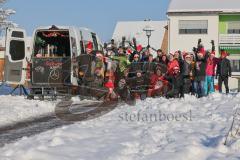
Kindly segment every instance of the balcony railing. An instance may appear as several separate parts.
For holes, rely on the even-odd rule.
[[[236,45],[240,45],[240,34],[220,34],[219,39],[219,43],[223,45],[225,44],[227,45],[231,45],[235,46]]]

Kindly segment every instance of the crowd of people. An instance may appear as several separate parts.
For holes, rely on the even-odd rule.
[[[195,95],[199,98],[215,92],[214,79],[218,77],[218,89],[221,94],[222,90],[222,83],[224,83],[226,89],[226,93],[229,93],[228,78],[231,77],[231,67],[230,62],[227,58],[228,54],[224,49],[220,53],[220,57],[216,57],[214,41],[212,41],[212,50],[205,50],[200,39],[196,48],[194,47],[192,53],[177,51],[166,54],[160,49],[156,50],[156,57],[151,52],[152,50],[150,46],[144,47],[140,45],[136,45],[136,40],[133,38],[133,42],[126,46],[123,43],[117,47],[113,40],[109,43],[104,45],[104,51],[93,51],[93,45],[90,41],[86,47],[86,54],[80,56],[79,61],[78,78],[79,76],[79,85],[101,88],[104,88],[108,90],[108,98],[119,96],[125,99],[130,97],[144,99],[147,97],[154,97],[163,96],[167,98],[176,98],[183,97],[185,93]]]

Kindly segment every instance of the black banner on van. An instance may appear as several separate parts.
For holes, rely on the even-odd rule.
[[[33,58],[32,73],[32,83],[36,85],[57,85],[68,84],[70,83],[71,63],[70,58]]]

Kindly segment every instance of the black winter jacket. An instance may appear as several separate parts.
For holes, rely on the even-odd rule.
[[[205,57],[203,59],[199,59],[196,53],[196,61],[194,71],[195,80],[200,81],[205,80],[206,72],[206,68],[207,64],[208,54],[206,53]]]
[[[217,75],[220,76],[231,76],[232,72],[230,62],[230,60],[226,58],[222,59],[221,59],[217,66]]]

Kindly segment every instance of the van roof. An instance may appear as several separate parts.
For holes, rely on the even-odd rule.
[[[41,30],[41,29],[45,30],[49,29],[53,27],[53,25],[52,26],[40,26],[35,29],[37,30]],[[64,26],[54,25],[55,26],[60,29],[69,29],[73,27],[71,26]]]
[[[60,29],[66,30],[73,29],[79,29],[85,31],[94,32],[94,31],[88,28],[84,27],[69,26],[66,26],[54,25],[55,26]],[[52,26],[40,26],[35,29],[37,30],[47,30],[53,27],[53,24]]]

